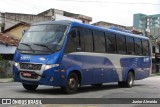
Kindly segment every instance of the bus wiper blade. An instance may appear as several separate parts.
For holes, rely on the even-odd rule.
[[[53,52],[53,50],[47,46],[48,45],[42,44],[34,43],[34,45],[45,47],[52,52]]]
[[[27,46],[32,46],[26,43],[19,43]]]
[[[27,46],[31,49],[31,52],[32,50],[34,54],[34,51],[31,46],[32,45],[30,45],[26,43],[19,43]]]

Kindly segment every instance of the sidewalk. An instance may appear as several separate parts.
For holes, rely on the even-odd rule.
[[[0,78],[0,83],[13,82],[13,78]]]
[[[160,73],[153,73],[151,74],[149,75],[151,76],[160,76]]]

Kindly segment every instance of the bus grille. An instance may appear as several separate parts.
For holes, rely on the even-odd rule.
[[[24,63],[20,63],[20,69],[33,70],[41,70],[42,64],[36,64]]]

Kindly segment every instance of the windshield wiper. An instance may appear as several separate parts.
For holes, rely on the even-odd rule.
[[[30,51],[33,51],[34,53],[34,51],[31,46],[32,45],[30,45],[26,43],[19,43],[27,46],[32,50]]]
[[[53,50],[47,46],[48,45],[42,44],[34,43],[34,45],[45,47],[52,52],[53,52]]]

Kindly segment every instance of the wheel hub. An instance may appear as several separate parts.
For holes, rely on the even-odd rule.
[[[130,76],[129,81],[129,82],[130,87],[133,83],[133,78],[134,77]]]
[[[69,81],[69,86],[70,88],[74,88],[76,85],[76,80],[74,78],[70,78]]]

